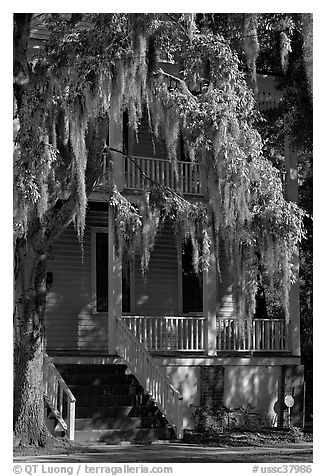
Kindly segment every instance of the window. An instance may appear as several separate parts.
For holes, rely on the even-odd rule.
[[[183,313],[190,313],[203,312],[203,278],[202,273],[196,274],[193,267],[192,258],[192,245],[189,240],[183,244],[182,255],[182,291],[183,309]]]
[[[95,268],[93,272],[94,280],[94,299],[96,312],[108,312],[108,280],[110,279],[108,271],[108,234],[103,228],[103,231],[94,230],[94,243],[95,247],[94,256]],[[129,257],[124,256],[122,262],[122,312],[131,312],[131,266]]]
[[[108,312],[108,233],[96,233],[96,312]]]

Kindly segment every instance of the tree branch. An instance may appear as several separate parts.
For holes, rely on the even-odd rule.
[[[48,250],[50,245],[61,235],[64,230],[69,224],[73,218],[76,211],[76,193],[75,186],[73,186],[69,198],[65,201],[64,201],[61,209],[56,211],[54,207],[48,211],[46,218],[44,229],[40,238],[40,242],[38,244],[39,251]]]
[[[193,101],[194,97],[192,93],[191,93],[186,84],[185,81],[175,76],[165,72],[162,68],[159,68],[157,72],[152,74],[157,75],[162,75],[167,77],[179,83],[181,88],[182,92],[186,93]]]

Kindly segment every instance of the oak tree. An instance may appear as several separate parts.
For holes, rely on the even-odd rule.
[[[109,204],[115,215],[117,253],[124,247],[141,252],[144,273],[148,265],[157,230],[167,218],[173,218],[177,231],[192,242],[194,269],[208,269],[210,252],[214,251],[218,268],[220,249],[224,249],[231,264],[235,312],[239,320],[251,319],[255,312],[258,269],[263,268],[271,286],[278,284],[282,290],[285,313],[287,320],[289,288],[293,279],[292,258],[303,235],[302,212],[295,204],[284,199],[280,174],[263,152],[263,143],[255,125],[257,121],[254,93],[248,88],[237,52],[223,36],[204,19],[191,14],[114,14],[37,15],[51,35],[43,50],[35,58],[27,58],[27,46],[33,14],[14,14],[14,77],[16,138],[14,169],[15,203],[14,241],[15,259],[14,361],[15,365],[14,394],[14,431],[17,442],[44,445],[48,436],[44,424],[42,378],[47,255],[52,244],[73,220],[82,246],[88,197],[102,172],[104,154],[110,159],[110,149],[107,139],[110,121],[120,121],[124,111],[128,111],[129,126],[136,131],[144,111],[148,115],[153,135],[166,143],[167,156],[177,174],[177,148],[181,135],[185,152],[192,163],[198,163],[208,185],[204,201],[189,201],[178,192],[145,179],[146,186],[137,207],[120,193],[114,181],[110,160],[106,178]],[[241,30],[248,40],[243,46],[247,64],[254,80],[259,46],[257,36],[258,21],[256,15],[244,15]],[[179,66],[179,74],[171,76],[159,62],[163,55]]]

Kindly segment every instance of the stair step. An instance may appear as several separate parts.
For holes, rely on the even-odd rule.
[[[105,442],[109,445],[123,441],[138,442],[148,442],[160,439],[170,439],[174,437],[174,432],[153,402],[148,394],[144,393],[143,387],[139,383],[136,377],[126,372],[128,366],[121,364],[65,364],[57,367],[76,399],[75,441],[79,442],[90,441]]]
[[[56,366],[61,373],[65,372],[69,374],[86,374],[84,373],[97,374],[124,374],[128,366],[121,364],[62,364]]]
[[[76,405],[79,406],[86,407],[84,406],[99,407],[130,406],[137,405],[135,406],[144,405],[149,401],[149,396],[145,394],[140,394],[138,395],[81,395],[75,398],[77,399]]]
[[[116,417],[137,417],[147,416],[149,417],[154,416],[160,411],[154,405],[150,405],[134,406],[130,405],[126,406],[112,406],[92,407],[86,406],[84,407],[76,405],[76,418],[93,418]]]
[[[110,385],[114,384],[131,385],[138,384],[137,380],[132,374],[116,373],[117,374],[109,373],[78,373],[70,373],[66,372],[66,383],[70,385],[83,385]]]
[[[79,418],[75,420],[75,429],[78,430],[101,429],[114,429],[127,430],[145,428],[154,428],[161,427],[160,422],[157,418],[149,417],[103,417],[94,417],[92,418]]]
[[[141,428],[137,429],[126,430],[116,429],[85,430],[77,430],[75,433],[75,441],[78,442],[92,441],[105,442],[109,444],[115,444],[122,441],[141,442],[170,439],[174,438],[173,430],[169,428]]]
[[[133,395],[139,395],[143,391],[142,387],[138,384],[137,386],[125,384],[123,385],[119,384],[105,385],[76,385],[78,384],[70,385],[69,383],[69,388],[76,397],[80,395],[103,395],[107,396],[122,395],[126,396]]]

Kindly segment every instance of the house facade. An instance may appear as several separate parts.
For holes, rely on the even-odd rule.
[[[300,363],[300,322],[298,284],[293,285],[290,298],[290,322],[280,319],[255,319],[241,327],[234,313],[232,301],[232,284],[226,256],[220,256],[221,279],[216,273],[215,258],[212,252],[210,269],[198,276],[193,270],[190,245],[174,232],[173,223],[165,221],[156,238],[147,273],[142,273],[140,258],[137,254],[116,255],[114,248],[114,214],[108,203],[109,196],[104,164],[103,179],[98,183],[89,199],[83,247],[78,240],[72,223],[53,245],[48,258],[46,325],[46,352],[67,386],[75,398],[76,421],[83,418],[78,413],[78,406],[84,407],[85,392],[96,393],[96,377],[109,368],[108,376],[115,374],[114,366],[125,366],[124,372],[135,377],[134,383],[142,388],[142,392],[150,397],[143,405],[155,404],[179,437],[184,429],[194,428],[194,406],[251,409],[260,423],[280,426],[287,423],[288,409],[283,403],[285,395],[291,395],[295,401],[291,411],[292,424],[300,425],[303,384],[303,368]],[[179,191],[189,200],[203,200],[205,193],[205,181],[198,166],[186,160],[180,151],[178,182],[163,146],[159,143],[154,147],[151,132],[145,117],[139,128],[137,139],[129,129],[125,119],[110,125],[109,146],[126,153],[128,157],[112,151],[114,180],[120,192],[135,204],[145,184],[142,170],[151,180]],[[257,104],[261,111],[275,107],[280,99],[273,77],[259,76]],[[296,160],[286,141],[285,146],[286,167],[285,194],[289,200],[297,200]],[[93,406],[103,409],[101,418],[92,417],[92,439],[100,439],[107,428],[103,408],[114,408],[112,402],[99,400]],[[122,400],[123,391],[118,378],[101,386],[101,399],[110,396]],[[86,426],[77,427],[81,439],[90,437]],[[79,382],[77,374],[91,375],[85,388],[85,379]],[[52,393],[57,393],[61,380],[57,375],[57,386]]]

